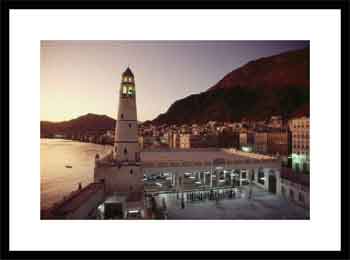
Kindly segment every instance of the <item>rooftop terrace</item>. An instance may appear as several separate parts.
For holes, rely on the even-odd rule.
[[[214,164],[218,164],[257,163],[278,163],[279,159],[270,156],[252,153],[243,152],[235,149],[219,148],[205,148],[183,149],[177,149],[162,148],[158,149],[143,149],[140,154],[141,159],[139,163],[145,167],[167,167],[196,166],[206,166]],[[101,166],[110,166],[123,165],[124,161],[114,161],[111,154],[110,154],[98,160],[98,164]]]
[[[143,167],[160,167],[193,166],[206,166],[214,164],[218,165],[221,164],[256,163],[266,163],[270,162],[274,163],[278,162],[278,159],[273,157],[258,154],[241,152],[235,149],[207,148],[198,148],[194,149],[170,149],[148,150],[143,150],[141,153],[141,159]]]

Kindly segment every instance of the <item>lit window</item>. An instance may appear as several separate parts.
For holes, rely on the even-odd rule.
[[[127,94],[127,87],[125,86],[123,86],[123,94]]]

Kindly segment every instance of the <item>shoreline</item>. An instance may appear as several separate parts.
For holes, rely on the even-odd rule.
[[[90,141],[86,141],[78,139],[72,139],[60,137],[40,137],[40,139],[44,139],[57,140],[74,141],[81,143],[88,143],[101,145],[105,146],[108,145],[106,146],[111,146],[112,148],[113,144],[112,142],[104,143],[91,141],[90,143]]]
[[[73,192],[77,190],[79,183],[84,187],[93,181],[93,169],[95,154],[98,153],[102,155],[109,152],[112,148],[112,146],[105,144],[101,144],[65,138],[45,138],[41,137],[40,166],[40,209],[43,210],[49,209],[54,204],[62,200],[64,196],[68,196]],[[73,165],[72,170],[65,167],[66,165]],[[59,187],[55,187],[55,181],[59,181]],[[51,163],[53,159],[56,163]],[[69,156],[65,156],[65,154],[69,154]],[[50,146],[54,147],[51,150]]]

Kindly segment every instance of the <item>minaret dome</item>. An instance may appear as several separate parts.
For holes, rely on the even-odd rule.
[[[130,96],[134,96],[135,92],[135,82],[134,75],[129,67],[127,67],[127,69],[122,73],[121,88],[121,96],[125,97]]]
[[[129,67],[127,67],[127,68],[122,74],[122,82],[125,83],[133,83],[134,81],[134,75]]]

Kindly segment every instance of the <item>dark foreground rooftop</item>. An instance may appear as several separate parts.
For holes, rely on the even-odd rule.
[[[72,192],[69,196],[65,197],[62,201],[55,203],[52,208],[45,210],[41,212],[41,219],[47,219],[56,218],[70,213],[74,211],[81,206],[88,200],[97,192],[104,189],[104,183],[91,183],[83,188],[82,188]]]

